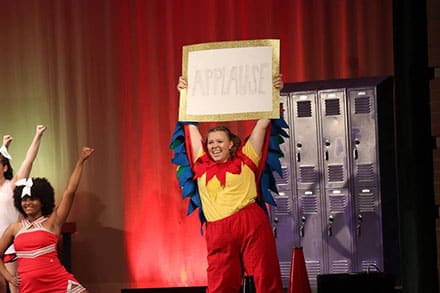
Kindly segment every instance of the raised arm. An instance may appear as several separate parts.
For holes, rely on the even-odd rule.
[[[266,130],[270,123],[270,119],[259,119],[254,127],[250,136],[249,139],[258,156],[261,156],[263,145],[264,145],[264,141]]]
[[[70,177],[66,188],[60,202],[58,206],[55,210],[51,217],[55,217],[54,221],[55,229],[59,232],[62,226],[65,222],[71,209],[77,188],[79,184],[82,172],[83,166],[85,162],[91,155],[94,151],[94,149],[88,147],[84,147],[81,152],[77,162],[72,173]]]
[[[259,156],[261,155],[263,146],[264,144],[264,140],[267,127],[271,124],[269,119],[261,119],[259,120],[258,120],[253,130],[249,139],[253,147],[258,155]],[[273,84],[273,86],[278,89],[281,89],[283,86],[282,74],[279,74],[274,77]]]
[[[9,148],[10,143],[13,141],[13,137],[10,135],[4,135],[3,138],[3,146],[5,146],[5,148]]]
[[[196,158],[198,154],[202,147],[202,136],[197,126],[193,124],[189,125],[189,130],[191,143],[192,151],[192,158]],[[187,88],[187,81],[181,75],[178,82],[177,87],[177,88],[179,92]]]
[[[3,143],[1,147],[0,148],[0,152],[3,157],[9,159],[10,161],[11,157],[8,151],[9,146],[13,139],[11,135],[4,135],[3,138]]]
[[[41,139],[45,130],[46,130],[46,126],[42,125],[37,125],[36,128],[36,132],[34,137],[30,145],[26,154],[26,156],[20,167],[11,181],[12,187],[17,179],[26,178],[28,177],[32,168],[33,163],[38,153],[39,148]]]

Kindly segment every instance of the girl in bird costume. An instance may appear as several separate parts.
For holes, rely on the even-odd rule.
[[[282,118],[277,120],[261,119],[257,121],[250,136],[242,144],[240,138],[231,132],[227,127],[221,126],[210,129],[205,140],[203,140],[196,123],[178,122],[170,146],[174,151],[173,163],[178,164],[177,175],[183,198],[189,197],[188,215],[199,208],[199,218],[206,228],[207,260],[208,293],[227,292],[238,292],[244,275],[253,276],[256,292],[282,292],[282,286],[275,242],[265,203],[276,205],[270,191],[277,192],[273,175],[274,170],[281,174],[281,167],[279,159],[283,154],[279,146],[287,135],[283,129],[288,127]],[[274,79],[274,87],[282,88],[281,74]],[[179,90],[187,87],[186,81],[181,77],[177,86]]]

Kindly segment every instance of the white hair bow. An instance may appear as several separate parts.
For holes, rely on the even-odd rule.
[[[7,149],[5,145],[2,145],[0,148],[0,154],[4,157],[10,160],[12,159],[11,155],[9,154]]]
[[[31,196],[31,188],[33,184],[32,178],[27,178],[29,179],[23,178],[18,180],[17,180],[15,184],[17,186],[24,186],[23,190],[22,191],[21,198],[25,197],[26,195]]]

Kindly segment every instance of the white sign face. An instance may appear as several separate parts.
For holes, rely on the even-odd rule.
[[[179,116],[179,121],[216,121],[237,120],[279,117],[279,91],[273,87],[273,76],[278,74],[279,60],[279,40],[255,40],[253,41],[243,41],[199,44],[184,47],[184,55],[183,76],[187,79],[188,89],[181,92],[181,96]]]

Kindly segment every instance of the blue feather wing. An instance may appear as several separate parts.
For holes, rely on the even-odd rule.
[[[283,117],[277,119],[272,119],[271,124],[271,129],[269,141],[269,145],[268,152],[264,169],[262,172],[260,183],[261,198],[263,203],[267,203],[271,205],[276,206],[275,200],[273,197],[272,192],[278,194],[274,172],[277,172],[282,178],[282,171],[280,158],[284,157],[283,153],[280,146],[284,142],[284,138],[289,137],[287,133],[283,128],[288,128],[287,124]]]
[[[177,170],[176,175],[182,194],[182,198],[190,198],[188,204],[187,215],[189,215],[193,212],[199,207],[199,218],[203,224],[206,220],[203,214],[199,191],[198,192],[197,180],[193,179],[194,175],[190,165],[189,157],[186,151],[185,132],[184,125],[188,123],[181,122],[177,122],[175,129],[173,133],[170,145],[170,149],[172,149],[174,154],[172,160],[171,160],[173,164],[177,165]]]

